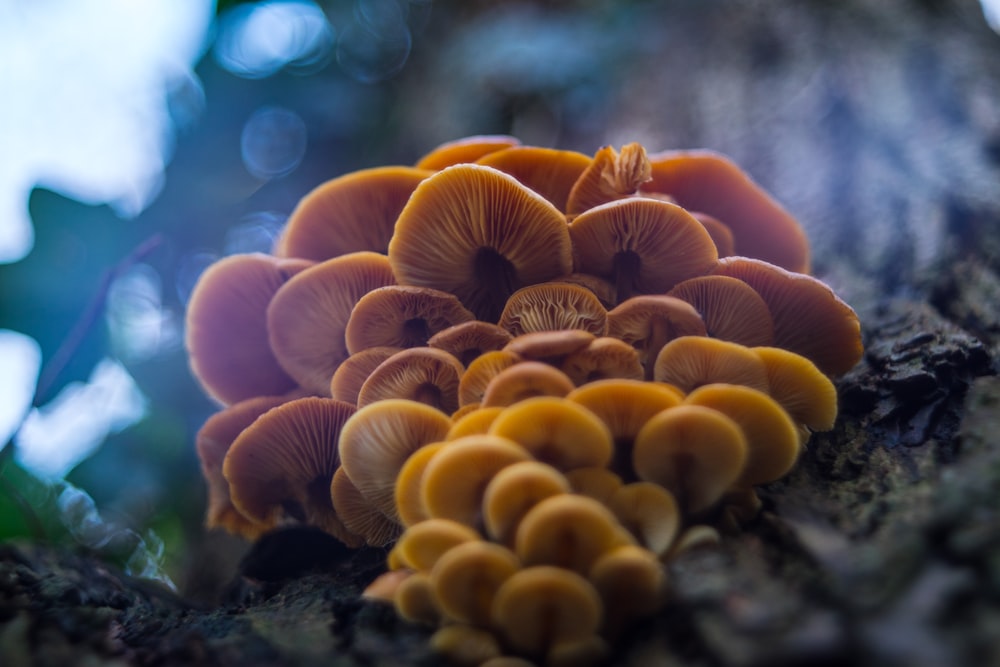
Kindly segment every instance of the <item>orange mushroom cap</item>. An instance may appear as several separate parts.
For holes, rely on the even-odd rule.
[[[702,385],[717,383],[726,383],[751,387],[764,392],[768,391],[767,373],[763,362],[751,349],[738,344],[701,336],[684,336],[671,341],[664,346],[657,356],[654,368],[654,380],[672,384],[687,393]]]
[[[501,371],[492,378],[484,391],[482,402],[483,407],[512,405],[520,401],[538,396],[564,396],[574,389],[573,383],[566,374],[559,370],[541,362],[523,361]]]
[[[452,165],[473,162],[490,153],[519,145],[520,141],[515,137],[507,135],[475,135],[442,143],[420,158],[415,167],[423,169],[440,170]]]
[[[567,199],[566,212],[571,217],[584,212],[599,205],[636,194],[641,186],[650,180],[650,167],[646,152],[642,145],[633,142],[622,147],[620,153],[610,146],[605,146],[598,150],[589,166],[582,173],[571,189]]]
[[[424,403],[449,415],[459,408],[459,383],[464,369],[459,361],[447,352],[427,347],[419,347],[401,350],[378,365],[364,383],[358,393],[358,406],[363,407],[385,399],[399,398]]]
[[[525,565],[553,565],[586,575],[595,560],[613,548],[633,541],[608,507],[590,497],[574,494],[562,494],[545,498],[539,502],[522,517],[516,533],[515,543],[517,555]]]
[[[448,519],[435,518],[419,522],[407,528],[400,538],[395,548],[402,562],[408,567],[415,570],[429,572],[443,555],[453,548],[466,542],[481,541],[481,535],[471,527]]]
[[[422,498],[422,479],[427,466],[433,457],[446,443],[442,442],[438,442],[425,445],[417,450],[404,462],[397,476],[394,495],[397,514],[403,525],[409,527],[431,518],[424,508]]]
[[[510,295],[497,324],[515,336],[533,332],[571,330],[580,329],[598,336],[605,334],[607,311],[592,291],[578,285],[551,281],[522,288]]]
[[[764,363],[768,377],[769,395],[779,403],[795,421],[806,426],[813,431],[825,431],[833,428],[838,412],[836,387],[811,361],[804,357],[784,349],[772,347],[755,347],[751,350],[758,355]]]
[[[644,372],[638,353],[632,346],[617,338],[605,336],[595,339],[585,348],[567,356],[559,368],[578,386],[603,379],[625,379],[642,380]]]
[[[390,285],[375,289],[362,296],[353,308],[345,330],[345,341],[349,352],[353,354],[367,348],[378,346],[391,346],[405,348],[424,346],[432,335],[456,324],[472,321],[475,317],[452,294],[429,288],[395,285]]]
[[[439,606],[446,616],[458,622],[484,626],[489,625],[493,600],[499,587],[520,569],[520,563],[512,551],[501,545],[480,540],[462,542],[445,552],[436,561],[430,575],[431,584]]]
[[[512,335],[504,329],[495,324],[475,320],[454,325],[439,331],[428,339],[427,345],[448,352],[461,361],[464,366],[468,367],[470,363],[485,352],[500,350],[512,339]]]
[[[588,156],[574,151],[560,150],[531,146],[515,146],[503,150],[492,152],[478,159],[476,163],[495,168],[511,175],[527,187],[540,194],[561,211],[565,211],[568,197],[573,186],[593,160]]]
[[[506,467],[498,472],[489,483],[485,490],[482,505],[483,518],[486,531],[490,537],[502,544],[513,547],[517,528],[522,517],[536,504],[547,497],[571,491],[570,483],[560,472],[551,466],[538,461],[523,461]]]
[[[692,305],[673,296],[661,295],[642,295],[627,299],[608,312],[608,335],[629,344],[637,350],[640,362],[643,366],[645,380],[653,379],[656,358],[663,346],[670,341],[681,336],[706,336],[706,326],[701,316]]]
[[[461,376],[459,384],[459,402],[462,406],[481,403],[487,387],[496,375],[522,361],[520,355],[505,349],[485,352],[470,363]]]
[[[642,481],[623,484],[611,497],[608,505],[619,521],[636,539],[643,546],[659,557],[664,556],[669,550],[681,527],[681,514],[676,500],[671,492],[657,484]]]
[[[357,404],[359,392],[364,383],[374,370],[384,361],[403,348],[380,346],[366,349],[351,355],[340,364],[332,376],[330,383],[330,394],[332,398],[350,403]]]
[[[709,275],[692,278],[679,283],[669,291],[669,296],[678,298],[692,305],[702,318],[708,336],[750,347],[771,345],[774,339],[774,327],[770,311],[765,302],[755,290],[741,280],[720,275]]]

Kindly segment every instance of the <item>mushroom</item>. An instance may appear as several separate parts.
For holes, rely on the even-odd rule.
[[[764,392],[768,391],[767,373],[763,362],[752,350],[739,344],[701,336],[685,336],[672,340],[659,351],[654,367],[654,380],[662,382],[667,382],[688,393],[702,385],[717,383],[726,383],[751,387]]]
[[[470,404],[474,409],[459,417],[453,414],[452,425],[444,440],[454,440],[469,435],[486,434],[495,419],[505,408],[502,406],[482,407],[477,404]]]
[[[459,384],[459,403],[463,406],[471,404],[480,404],[487,387],[492,379],[500,372],[522,361],[520,355],[506,349],[485,352],[470,363],[461,376]]]
[[[387,258],[374,252],[357,252],[321,262],[297,274],[276,292],[267,309],[267,327],[270,346],[283,369],[303,386],[321,395],[328,393],[333,372],[348,356],[344,334],[352,309],[359,299],[373,289],[395,283]]]
[[[451,326],[439,331],[429,338],[427,342],[428,346],[448,352],[461,361],[464,366],[468,367],[471,362],[484,353],[501,349],[513,338],[509,332],[495,324],[473,320]]]
[[[267,308],[275,294],[292,276],[312,264],[304,260],[280,260],[264,254],[241,254],[223,258],[207,268],[198,279],[187,307],[185,341],[191,371],[205,392],[224,406],[256,396],[285,394],[299,385],[281,366],[269,347],[266,320]]]
[[[396,511],[403,525],[409,527],[430,519],[423,506],[421,486],[424,472],[432,457],[446,444],[440,441],[422,446],[408,457],[400,469],[396,479],[394,496]]]
[[[723,257],[731,256],[735,254],[735,240],[732,232],[728,226],[715,217],[699,211],[690,211],[693,217],[699,221],[705,228],[711,237],[716,247],[718,256]],[[648,192],[643,196],[649,196]]]
[[[631,143],[622,147],[621,152],[617,152],[610,146],[605,146],[598,150],[591,163],[574,184],[569,193],[565,210],[568,216],[573,217],[601,204],[633,195],[650,179],[650,165],[644,148],[639,143]]]
[[[431,336],[451,326],[474,319],[473,314],[464,307],[454,295],[434,289],[397,285],[390,285],[372,290],[359,299],[352,310],[345,331],[345,341],[349,352],[353,354],[370,347],[385,346],[408,348],[426,345]]]
[[[403,166],[389,166],[355,171],[323,183],[301,199],[289,218],[275,248],[275,254],[284,257],[297,257],[320,261],[359,251],[371,251],[385,254],[397,217],[411,194],[419,183],[434,172],[429,170]]]
[[[473,162],[493,152],[520,145],[520,141],[514,137],[506,135],[474,135],[442,143],[420,158],[416,163],[416,167],[421,169],[440,170],[452,165]]]
[[[629,344],[637,350],[646,380],[653,380],[655,360],[663,346],[669,341],[682,336],[706,336],[705,323],[695,308],[688,303],[672,296],[662,295],[641,295],[626,300],[608,312],[608,335]]]
[[[569,482],[573,492],[593,499],[607,506],[615,492],[622,486],[623,482],[622,478],[611,470],[603,466],[595,466],[569,470],[563,474]]]
[[[682,207],[662,201],[643,197],[635,197],[602,204],[579,214],[568,226],[573,246],[575,270],[608,278],[616,287],[616,302],[620,303],[633,295],[663,293],[682,280],[707,273],[718,259],[716,247],[706,229]]]
[[[444,656],[453,664],[474,667],[480,667],[487,662],[501,656],[501,648],[497,639],[491,631],[485,629],[463,624],[444,625],[430,637],[430,646],[437,653]]]
[[[349,545],[356,545],[356,539],[346,529],[334,510],[329,493],[331,480],[340,463],[337,451],[337,442],[342,426],[355,411],[354,405],[320,397],[305,397],[286,402],[262,414],[235,439],[224,460],[223,473],[228,482],[233,505],[251,521],[270,527],[282,521],[293,520],[313,525],[329,532]]]
[[[430,573],[431,585],[439,607],[449,619],[462,623],[484,626],[490,624],[492,604],[496,593],[502,584],[520,569],[520,562],[511,550],[501,545],[481,540],[462,542],[441,554]]]
[[[587,347],[596,337],[593,333],[580,329],[566,329],[555,331],[540,331],[522,334],[511,340],[503,349],[516,355],[523,360],[543,362],[558,367],[571,354]]]
[[[332,398],[350,403],[357,404],[358,394],[363,384],[378,365],[403,348],[379,346],[368,348],[351,355],[340,364],[333,375],[330,384],[330,394]]]
[[[546,281],[570,272],[572,265],[571,243],[564,217],[551,203],[522,185],[512,177],[489,167],[469,164],[461,164],[447,168],[425,180],[418,186],[398,218],[388,253],[393,272],[400,284],[430,287],[452,293],[481,320],[496,322],[508,297],[519,288]]]
[[[490,380],[484,392],[481,403],[484,407],[495,406],[508,406],[523,400],[538,396],[564,396],[574,389],[573,383],[563,372],[544,363],[531,361],[523,361],[499,372]]]
[[[601,598],[604,609],[602,635],[613,638],[618,637],[634,619],[653,614],[663,606],[667,598],[667,577],[663,567],[655,555],[648,550],[635,545],[623,545],[601,556],[590,569],[587,577]]]
[[[568,283],[548,282],[519,289],[509,297],[497,324],[515,336],[533,332],[571,330],[580,329],[598,336],[605,334],[607,311],[596,296],[586,288]]]
[[[423,445],[442,440],[451,426],[451,419],[438,410],[422,403],[403,399],[386,399],[363,406],[344,424],[340,434],[338,449],[341,465],[360,493],[378,510],[398,523],[401,522],[395,503],[395,492],[397,477],[406,460]]]
[[[643,186],[643,191],[667,193],[686,209],[703,212],[722,220],[732,231],[735,242],[735,254],[758,258],[798,272],[807,272],[809,268],[809,252],[808,241],[797,220],[734,163],[722,154],[706,150],[690,151],[664,151],[650,156],[651,180]]]
[[[551,496],[571,492],[570,482],[558,470],[547,464],[537,461],[523,461],[506,467],[499,471],[488,484],[484,493],[482,507],[484,525],[487,533],[493,540],[513,548],[517,528],[522,517],[538,502]]]
[[[403,350],[393,355],[377,366],[362,386],[358,395],[358,408],[391,398],[403,398],[429,405],[449,415],[459,407],[458,395],[460,378],[464,370],[460,362],[448,353],[432,348],[418,347]]]
[[[397,613],[406,621],[431,626],[437,625],[441,620],[441,611],[437,604],[437,600],[432,588],[429,574],[415,572],[401,582],[395,593],[394,602]]]
[[[481,541],[480,533],[468,526],[448,519],[435,518],[419,522],[408,527],[401,536],[395,548],[401,560],[407,567],[419,571],[429,572],[444,553],[465,542]]]
[[[681,516],[677,502],[672,494],[662,486],[649,482],[640,481],[625,484],[615,491],[608,502],[608,506],[620,522],[637,540],[643,546],[659,557],[666,555],[680,530]]]
[[[774,339],[774,327],[770,311],[765,302],[755,290],[741,280],[720,275],[694,277],[678,284],[667,293],[692,305],[702,318],[708,336],[748,346],[770,346]]]
[[[796,423],[805,427],[803,443],[807,440],[810,431],[825,431],[833,428],[838,412],[836,387],[813,363],[806,358],[784,349],[772,347],[755,347],[751,349],[764,363],[768,378],[769,395],[781,405]]]
[[[721,260],[712,273],[733,277],[746,282],[763,298],[771,313],[774,325],[774,346],[786,349],[808,358],[825,374],[835,376],[846,373],[861,359],[863,352],[859,320],[853,309],[838,297],[829,286],[810,276],[792,272],[764,262],[743,257],[731,257]]]
[[[377,509],[358,489],[342,467],[339,467],[333,476],[329,490],[329,496],[336,512],[350,532],[361,537],[370,546],[381,547],[392,543],[397,539],[401,531],[399,523]]]
[[[604,278],[586,273],[576,272],[568,275],[559,277],[555,281],[578,285],[586,288],[592,292],[606,309],[610,309],[614,307],[616,303],[616,290],[615,285],[608,280]]]
[[[579,152],[530,146],[515,146],[503,150],[492,152],[477,160],[478,164],[492,167],[511,175],[527,187],[540,194],[561,211],[565,211],[569,194],[573,186],[592,161],[590,157]]]
[[[619,339],[611,337],[600,337],[595,339],[585,348],[567,356],[559,368],[578,386],[604,379],[626,379],[643,380],[644,371],[639,359],[639,354],[632,346]]]
[[[685,515],[698,514],[713,506],[742,475],[747,458],[747,440],[740,426],[725,414],[711,408],[697,405],[680,405],[663,411],[649,419],[636,436],[632,454],[634,470],[640,479],[657,484],[672,492]]]

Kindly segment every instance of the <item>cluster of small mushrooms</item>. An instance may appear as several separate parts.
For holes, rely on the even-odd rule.
[[[326,182],[307,195],[292,214],[272,254],[229,255],[204,271],[189,303],[186,335],[192,369],[206,392],[224,406],[200,430],[196,443],[209,490],[207,524],[253,539],[279,525],[297,522],[319,527],[351,546],[389,546],[388,571],[369,586],[367,596],[392,602],[402,617],[437,627],[432,645],[458,663],[492,666],[598,664],[630,621],[659,609],[666,601],[666,562],[675,554],[750,519],[760,507],[754,487],[780,478],[792,468],[812,431],[831,429],[838,410],[833,378],[849,370],[863,354],[857,316],[827,285],[809,276],[808,244],[798,222],[727,158],[707,151],[648,153],[638,144],[602,148],[594,155],[522,145],[510,136],[478,136],[440,145],[416,164],[360,170]]]

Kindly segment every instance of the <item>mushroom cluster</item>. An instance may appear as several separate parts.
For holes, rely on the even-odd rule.
[[[849,370],[862,356],[858,318],[828,286],[809,275],[809,248],[797,221],[727,158],[708,151],[647,153],[639,143],[586,154],[520,145],[512,136],[483,136],[449,142],[415,164],[364,170],[333,179],[308,194],[293,212],[272,254],[237,255],[218,261],[200,277],[188,306],[186,339],[192,369],[207,394],[224,406],[198,432],[197,447],[210,493],[206,523],[253,539],[282,523],[302,522],[321,527],[351,546],[392,544],[390,571],[370,588],[372,596],[392,600],[403,617],[438,625],[433,645],[460,663],[478,664],[509,655],[550,665],[598,662],[627,620],[657,610],[665,599],[665,562],[673,553],[753,516],[759,506],[754,488],[789,472],[812,432],[831,428],[838,412],[833,378]]]

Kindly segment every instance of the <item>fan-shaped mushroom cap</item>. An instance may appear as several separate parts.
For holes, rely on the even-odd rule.
[[[376,577],[364,590],[361,595],[363,599],[375,602],[379,602],[392,603],[401,584],[404,580],[414,573],[410,570],[395,568]]]
[[[311,264],[303,260],[281,260],[262,254],[245,254],[226,257],[209,266],[198,279],[187,308],[185,341],[192,373],[209,396],[221,404],[230,404],[256,396],[284,394],[296,388],[298,383],[280,366],[268,343],[266,312],[273,295],[295,274]]]
[[[566,477],[550,465],[536,461],[523,461],[506,467],[498,472],[485,488],[482,506],[484,525],[489,536],[502,544],[513,546],[517,528],[523,515],[541,500],[554,495],[571,492],[570,484]]]
[[[623,484],[622,477],[605,467],[599,466],[597,467],[577,468],[564,473],[571,486],[573,493],[589,497],[607,506],[612,496]]]
[[[443,554],[455,547],[466,542],[483,540],[480,534],[469,526],[450,520],[437,518],[425,520],[408,527],[399,540],[396,547],[402,560],[409,568],[420,571],[430,571]]]
[[[437,146],[417,161],[416,167],[423,169],[440,170],[455,164],[474,162],[487,154],[520,145],[520,141],[513,136],[501,135],[475,135],[446,142]]]
[[[568,355],[587,347],[597,337],[592,333],[578,329],[568,329],[557,331],[539,331],[520,335],[514,338],[505,346],[504,350],[518,355],[520,359],[527,361],[539,361],[558,367]]]
[[[360,298],[353,308],[345,330],[345,339],[348,351],[353,354],[370,347],[381,346],[391,346],[405,348],[424,346],[432,335],[456,324],[473,320],[473,314],[465,308],[454,295],[434,289],[397,285],[392,285],[372,290]]]
[[[683,281],[670,290],[669,295],[680,299],[692,305],[702,318],[708,336],[748,346],[769,346],[774,339],[774,329],[771,314],[765,302],[755,290],[741,280],[718,275],[696,277]]]
[[[634,295],[664,293],[680,281],[707,273],[718,259],[716,247],[704,226],[680,206],[644,197],[635,197],[602,204],[578,215],[568,226],[573,246],[575,270],[608,278],[616,285],[616,298],[619,303]]]
[[[351,355],[340,364],[333,375],[330,384],[330,393],[332,398],[350,403],[357,404],[358,394],[364,383],[377,366],[403,348],[379,346],[368,348]]]
[[[423,446],[413,453],[404,463],[397,476],[395,490],[395,503],[398,516],[404,526],[412,526],[420,522],[430,519],[423,506],[421,485],[424,472],[428,464],[433,457],[446,443],[438,442]]]
[[[597,633],[603,613],[600,597],[592,585],[581,575],[561,568],[543,565],[525,568],[508,578],[497,591],[493,601],[492,612],[493,623],[501,632],[509,645],[522,654],[534,656],[545,655],[552,647],[585,639]]]
[[[833,428],[838,412],[836,387],[813,363],[806,358],[784,349],[771,347],[755,347],[751,349],[764,361],[768,377],[769,395],[785,409],[795,422],[803,424],[813,431],[825,431]]]
[[[340,467],[333,476],[329,490],[330,497],[337,514],[351,533],[361,537],[366,544],[377,547],[386,546],[396,540],[401,531],[401,526],[395,521],[378,510],[361,493],[353,483],[344,469]]]
[[[509,297],[497,324],[515,336],[533,332],[581,329],[598,336],[605,334],[607,311],[599,300],[590,290],[574,284],[557,282],[548,282],[519,289]]]
[[[692,216],[694,217],[701,223],[712,238],[717,250],[717,253],[720,258],[735,255],[735,240],[732,232],[727,225],[713,216],[697,211],[691,211]]]
[[[747,440],[747,456],[744,468],[736,484],[761,484],[776,480],[784,475],[792,468],[799,454],[799,437],[793,421],[780,405],[765,393],[749,387],[725,384],[710,384],[696,389],[685,398],[685,404],[705,406],[720,411],[739,425]]]
[[[358,252],[332,259],[315,265],[297,274],[276,292],[267,309],[267,326],[270,344],[281,366],[304,387],[320,394],[328,393],[333,372],[348,355],[344,334],[353,307],[362,296],[374,289],[395,283],[387,258],[374,252]]]
[[[523,516],[517,530],[515,541],[517,555],[525,565],[553,565],[580,573],[585,575],[596,559],[614,547],[633,542],[611,511],[604,505],[590,497],[574,494],[562,494],[549,497],[540,501]]]
[[[573,186],[593,160],[588,156],[574,151],[560,150],[531,146],[517,146],[490,153],[477,160],[478,164],[492,167],[511,175],[524,185],[543,196],[561,211],[565,211],[568,197]]]
[[[508,465],[531,459],[530,454],[517,443],[506,438],[492,435],[474,435],[454,440],[440,449],[427,464],[421,480],[421,498],[424,510],[430,517],[447,518],[475,527],[480,519],[482,497],[489,482],[495,474]]]
[[[612,435],[605,423],[596,415],[578,403],[551,396],[539,396],[520,401],[508,407],[495,418],[490,428],[490,434],[507,438],[516,442],[526,449],[535,459],[551,465],[560,470],[605,465],[611,458],[613,447]]]
[[[764,392],[768,391],[767,374],[763,361],[747,347],[738,344],[702,336],[684,336],[671,341],[660,350],[654,366],[654,380],[669,383],[688,393],[700,386],[715,383],[725,383],[750,387]]]
[[[331,533],[346,543],[353,542],[334,510],[329,494],[331,480],[339,465],[337,442],[342,426],[355,411],[352,405],[331,399],[307,397],[294,400],[275,407],[260,416],[235,439],[223,463],[223,473],[229,484],[233,505],[250,520],[272,526],[282,519],[290,518],[317,526]]]
[[[641,295],[626,300],[608,312],[608,335],[629,344],[637,350],[645,372],[645,379],[651,380],[656,358],[663,346],[669,341],[682,336],[706,336],[706,327],[700,315],[692,305],[675,297],[664,295]]]
[[[484,626],[490,622],[490,611],[496,592],[502,584],[520,569],[520,563],[512,551],[498,544],[478,540],[465,542],[450,549],[440,556],[431,571],[431,584],[439,605],[445,615],[458,622]]]
[[[371,251],[385,254],[397,217],[416,186],[434,171],[403,166],[389,166],[355,171],[325,182],[303,197],[291,214],[275,248],[275,254],[285,257],[297,257],[321,261],[357,251]]]
[[[610,309],[614,307],[616,303],[616,286],[608,280],[604,278],[586,273],[576,272],[568,275],[557,278],[556,281],[578,285],[591,291],[599,300],[606,309]]]
[[[208,489],[208,506],[205,520],[206,528],[220,527],[249,539],[255,539],[262,531],[262,525],[251,521],[237,511],[230,500],[229,485],[222,472],[224,458],[232,443],[240,433],[262,414],[288,400],[284,397],[267,396],[247,399],[234,404],[210,416],[198,431],[196,437],[196,448]]]
[[[448,168],[421,182],[399,216],[389,248],[390,264],[399,283],[440,289],[452,293],[481,320],[496,322],[508,297],[519,288],[538,283],[569,273],[572,267],[572,255],[568,229],[563,215],[545,199],[522,185],[512,177],[489,167],[464,164]]]
[[[721,412],[710,408],[697,405],[682,405],[665,410],[651,418],[637,434],[633,454],[633,466],[639,478],[662,486],[673,494],[686,514],[696,514],[709,508],[741,477],[747,458],[747,440],[738,424]]]
[[[809,249],[806,237],[797,220],[727,157],[713,151],[698,150],[694,151],[664,151],[650,156],[652,180],[644,186],[643,190],[667,193],[686,209],[700,211],[721,219],[732,231],[735,241],[735,252],[741,255],[758,258],[803,273],[809,271]]]
[[[544,363],[531,361],[523,361],[499,372],[491,379],[484,392],[482,402],[483,407],[496,406],[508,406],[526,399],[539,396],[564,396],[574,389],[572,382],[564,373]]]
[[[631,442],[642,427],[651,417],[666,409],[680,404],[682,398],[669,385],[639,381],[632,379],[606,379],[588,383],[575,389],[566,396],[567,400],[580,404],[599,417],[608,427],[616,443]]]
[[[449,415],[459,408],[458,392],[460,379],[465,369],[460,362],[447,352],[427,347],[420,347],[401,350],[377,366],[362,386],[358,395],[358,406],[362,407],[391,398],[402,398],[426,404]]]
[[[721,540],[721,537],[717,529],[711,526],[703,524],[699,524],[688,527],[679,535],[672,548],[669,557],[671,558],[691,550],[718,545]]]
[[[585,348],[567,356],[559,368],[578,386],[603,379],[626,379],[643,380],[644,371],[637,352],[632,346],[617,338],[604,336],[595,339]]]
[[[601,204],[633,195],[638,191],[641,186],[650,180],[650,166],[644,147],[637,143],[631,143],[622,147],[621,152],[617,152],[610,146],[605,146],[598,150],[591,163],[582,173],[568,194],[565,211],[570,216],[575,216]]]
[[[448,352],[461,361],[464,366],[468,367],[471,362],[486,352],[502,349],[513,338],[509,332],[495,324],[473,320],[451,326],[436,333],[428,339],[427,345]]]
[[[455,624],[442,627],[430,637],[430,646],[437,653],[444,656],[451,664],[479,667],[491,659],[498,658],[501,654],[501,648],[497,639],[493,633],[484,629],[462,624]]]
[[[853,309],[839,298],[830,287],[813,277],[788,271],[761,261],[740,257],[722,259],[712,273],[733,277],[744,281],[760,294],[770,310],[774,325],[774,346],[790,350],[811,360],[827,375],[839,375],[847,372],[861,359],[863,352],[859,321]]]
[[[438,606],[436,597],[431,586],[429,574],[415,572],[400,583],[394,598],[394,603],[398,614],[404,619],[410,622],[433,626],[438,624],[441,620],[441,611]]]
[[[497,350],[484,353],[471,362],[465,370],[460,379],[459,386],[459,403],[463,406],[474,403],[481,403],[487,387],[492,379],[502,371],[522,361],[521,357],[512,351],[504,350]]]
[[[674,497],[670,492],[661,486],[650,482],[633,482],[622,486],[611,497],[608,505],[621,524],[637,539],[640,544],[659,556],[666,554],[677,535],[681,524],[680,510]]]
[[[496,417],[504,410],[504,406],[482,407],[478,405],[475,409],[456,419],[453,415],[453,424],[444,440],[454,440],[469,435],[486,434]]]
[[[604,554],[594,563],[587,577],[600,596],[605,610],[603,631],[606,635],[617,636],[632,619],[652,614],[662,607],[666,600],[667,577],[663,567],[655,555],[646,549],[633,545],[624,545]]]
[[[360,493],[379,511],[396,521],[400,522],[395,503],[395,490],[397,477],[406,460],[423,445],[442,440],[452,425],[450,418],[433,408],[422,403],[401,399],[387,399],[361,407],[344,425],[340,433],[339,452],[341,464]]]

